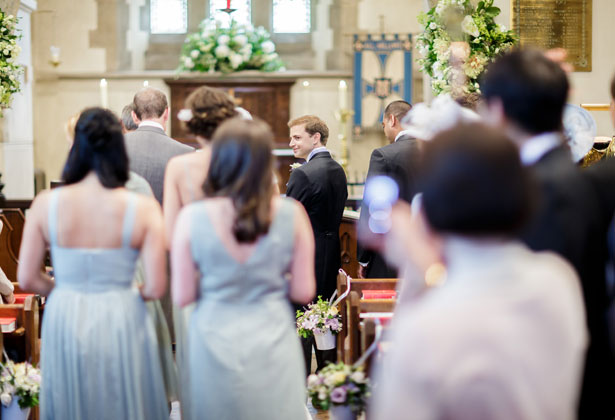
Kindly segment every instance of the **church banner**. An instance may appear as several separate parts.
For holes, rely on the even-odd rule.
[[[411,103],[412,93],[412,34],[355,34],[353,42],[354,56],[354,119],[353,124],[355,134],[360,134],[362,127],[378,126],[381,122],[384,109],[389,102],[401,99]]]

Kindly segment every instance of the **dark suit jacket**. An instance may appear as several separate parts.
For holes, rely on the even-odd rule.
[[[307,211],[314,232],[315,242],[315,271],[317,286],[317,296],[321,295],[325,299],[329,299],[336,288],[337,273],[341,265],[341,253],[339,237],[339,230],[347,196],[347,182],[344,170],[337,162],[333,160],[329,152],[316,153],[307,163],[293,170],[288,183],[286,195],[299,201]]]
[[[163,193],[164,175],[168,161],[173,157],[181,154],[194,151],[192,147],[180,143],[167,136],[165,132],[160,128],[149,126],[141,126],[136,130],[125,135],[125,141],[128,155],[130,162],[130,169],[146,179],[150,185],[158,202],[162,204]]]
[[[615,414],[615,400],[611,395],[615,387],[615,362],[610,349],[606,316],[608,304],[605,277],[605,267],[607,256],[606,234],[608,225],[603,207],[604,203],[598,193],[600,182],[592,179],[573,164],[566,147],[562,146],[549,152],[530,168],[538,183],[540,193],[536,213],[522,237],[529,247],[535,250],[549,250],[557,252],[573,264],[579,275],[584,298],[590,341],[587,353],[579,409],[579,419],[612,419]]]
[[[400,190],[400,199],[409,203],[417,192],[418,169],[420,154],[420,149],[418,140],[403,135],[395,142],[374,150],[371,156],[367,178],[377,175],[387,175],[396,181]],[[381,255],[373,251],[357,246],[357,255],[360,263],[368,264],[366,278],[396,278],[398,274],[395,268],[388,266]],[[367,223],[364,219],[368,217],[367,211],[362,207],[359,223]]]

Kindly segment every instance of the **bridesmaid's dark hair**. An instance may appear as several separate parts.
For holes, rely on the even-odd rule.
[[[273,135],[269,126],[261,121],[231,119],[221,124],[213,136],[211,162],[206,180],[203,186],[204,193],[210,197],[218,196],[229,197],[232,201],[236,211],[236,216],[233,226],[233,233],[238,242],[248,243],[253,242],[261,235],[267,233],[271,222],[271,200],[273,189]]]
[[[124,186],[129,177],[129,163],[124,142],[120,121],[111,111],[100,108],[88,108],[81,113],[75,127],[74,141],[62,173],[62,180],[68,185],[79,182],[86,177],[89,172],[94,171],[102,185],[107,188],[115,188]]]

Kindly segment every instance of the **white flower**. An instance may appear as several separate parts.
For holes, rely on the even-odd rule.
[[[466,34],[471,35],[475,37],[477,37],[480,35],[479,30],[476,24],[470,15],[466,15],[463,20],[461,24],[462,31],[463,30]]]
[[[5,48],[3,52],[6,56],[7,55],[9,54],[9,50]]]
[[[317,386],[319,383],[319,379],[317,375],[313,374],[312,374],[308,377],[307,382],[307,386],[311,388]]]
[[[6,393],[2,393],[1,395],[0,393],[0,401],[4,406],[8,406],[10,405],[12,400],[12,396],[10,394]]]
[[[231,51],[229,47],[226,45],[219,45],[214,51],[215,55],[219,58],[224,58],[228,57]]]
[[[200,50],[203,52],[209,52],[213,46],[215,44],[209,43],[208,44],[204,44],[200,46]]]
[[[433,30],[437,29],[437,24],[435,22],[431,22],[429,26],[430,29]]]
[[[185,57],[184,60],[184,65],[185,67],[190,69],[194,67],[195,65],[193,61],[190,57]]]
[[[502,24],[500,24],[498,25],[501,32],[505,32],[507,31],[506,27]]]
[[[327,396],[326,391],[322,390],[318,392],[318,399],[323,401],[327,399]]]
[[[265,54],[270,54],[274,52],[275,50],[275,44],[271,41],[266,41],[261,44],[261,48]]]
[[[231,65],[235,70],[237,68],[242,64],[244,60],[241,54],[233,53],[230,55],[230,59]]]
[[[217,39],[219,45],[226,45],[230,41],[230,37],[227,35],[223,34],[218,37],[218,41]]]
[[[193,50],[190,52],[190,56],[194,59],[198,58],[199,54],[199,51],[197,50]]]
[[[438,61],[437,61],[433,64],[432,69],[432,71],[435,79],[442,79],[444,76],[444,71],[442,67],[442,64]]]
[[[189,109],[182,109],[178,112],[177,116],[178,120],[186,122],[189,121],[192,119],[193,115],[192,111]]]
[[[364,381],[365,377],[364,373],[360,371],[356,371],[350,375],[350,379],[355,382],[357,383],[361,383]]]
[[[274,60],[278,58],[278,54],[276,53],[272,53],[274,54],[267,54],[265,57],[265,62],[269,62]]]
[[[245,46],[248,41],[248,39],[246,35],[240,34],[238,35],[236,35],[233,39],[234,42],[240,46]]]

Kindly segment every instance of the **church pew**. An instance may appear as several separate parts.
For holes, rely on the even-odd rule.
[[[398,279],[387,278],[383,279],[359,279],[351,278],[351,291],[357,292],[360,298],[364,290],[396,290],[398,282]],[[347,333],[347,321],[348,317],[347,310],[347,305],[348,297],[338,304],[338,308],[341,315],[342,329],[337,336],[337,342],[338,360],[342,361],[345,360],[344,356]],[[339,273],[337,280],[337,296],[341,296],[346,290],[348,286],[348,282],[347,278],[343,273]]]
[[[348,298],[347,339],[347,350],[344,355],[344,363],[351,364],[357,361],[361,353],[361,328],[363,328],[361,317],[361,313],[393,313],[396,302],[396,299],[361,299],[358,291],[351,291]]]
[[[11,244],[11,237],[13,233],[13,227],[4,214],[0,214],[0,225],[1,229],[0,234],[0,267],[8,278],[13,281],[16,280],[18,261],[16,256],[13,251]]]
[[[41,332],[43,316],[45,305],[45,298],[38,295],[32,294],[31,292],[23,290],[20,286],[18,282],[12,282],[14,289],[14,295],[31,295],[35,297],[38,301],[39,309],[39,339],[41,336]]]
[[[34,295],[26,297],[24,304],[0,304],[0,317],[11,317],[16,318],[16,327],[15,331],[8,333],[3,333],[4,344],[10,343],[14,343],[19,352],[23,352],[24,359],[37,366],[40,359],[39,336],[39,308],[38,299]]]
[[[0,209],[0,213],[4,215],[10,224],[13,229],[10,236],[10,242],[13,253],[18,260],[19,257],[19,251],[23,234],[23,230],[25,222],[25,218],[24,214],[21,209],[17,208],[6,208],[4,209]]]

